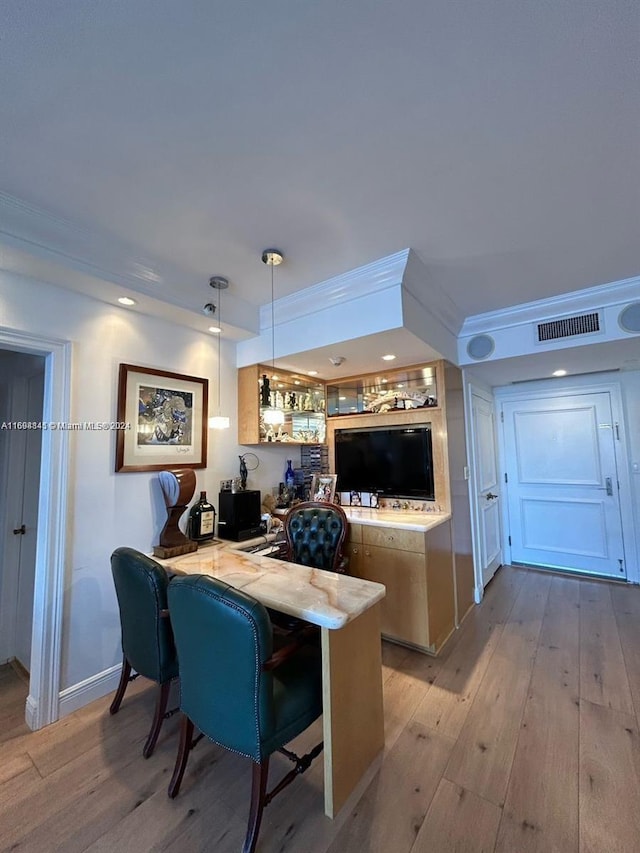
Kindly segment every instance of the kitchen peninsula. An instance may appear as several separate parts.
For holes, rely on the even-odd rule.
[[[385,590],[382,585],[357,578],[319,570],[238,550],[238,543],[225,542],[204,547],[196,553],[161,562],[173,572],[210,575],[242,590],[270,608],[304,619],[319,626],[321,631],[323,677],[323,725],[325,813],[333,819],[384,746],[379,602],[384,598]]]

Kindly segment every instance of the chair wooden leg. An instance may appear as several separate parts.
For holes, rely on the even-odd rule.
[[[269,756],[261,761],[263,762],[253,762],[252,767],[252,787],[250,812],[246,836],[243,848],[243,853],[254,853],[256,847],[265,801],[269,764]]]
[[[152,754],[154,750],[165,715],[168,702],[171,685],[171,680],[159,685],[153,722],[147,740],[143,749],[143,756],[148,759]]]
[[[131,673],[131,666],[126,657],[123,657],[123,662],[120,680],[116,693],[110,707],[110,714],[113,715],[117,713],[119,709],[127,687]]]
[[[168,796],[172,799],[176,797],[179,791],[186,766],[190,750],[193,744],[192,742],[194,727],[193,723],[186,714],[183,714],[181,725],[179,746],[173,773],[168,790]]]

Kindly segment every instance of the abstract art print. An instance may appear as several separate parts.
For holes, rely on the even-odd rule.
[[[167,468],[200,468],[206,466],[207,439],[208,379],[206,379],[121,363],[119,374],[118,397],[118,421],[128,426],[118,431],[116,441],[116,472],[161,470]]]

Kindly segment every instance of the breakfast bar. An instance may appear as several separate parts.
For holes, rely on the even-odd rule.
[[[322,644],[324,771],[325,814],[333,819],[384,746],[380,621],[379,602],[386,596],[383,584],[239,551],[225,542],[182,557],[161,561],[171,572],[209,575],[247,593],[267,607],[305,620],[320,627]]]

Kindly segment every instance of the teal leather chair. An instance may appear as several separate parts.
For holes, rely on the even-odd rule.
[[[340,506],[329,503],[309,501],[294,506],[285,517],[284,528],[287,544],[287,553],[286,557],[288,561],[315,568],[342,573],[346,573],[347,561],[342,553],[348,526],[347,517]]]
[[[254,853],[263,809],[280,790],[306,769],[322,749],[322,742],[302,758],[283,748],[322,714],[321,656],[318,647],[305,644],[300,638],[274,652],[271,622],[264,606],[253,598],[221,581],[200,574],[173,578],[167,594],[180,665],[182,723],[179,748],[168,794],[172,798],[178,794],[190,751],[202,735],[220,745],[252,760],[252,787],[250,811],[243,853]],[[270,755],[278,750],[295,763],[295,767],[267,794],[267,784]],[[194,725],[202,734],[193,740]]]
[[[147,759],[153,753],[163,721],[174,712],[166,712],[171,683],[178,675],[178,662],[167,605],[167,589],[169,581],[166,571],[159,563],[132,548],[120,547],[114,551],[111,557],[111,567],[119,606],[122,636],[123,660],[120,682],[110,708],[111,715],[118,712],[129,682],[141,675],[157,683],[158,688],[154,718],[142,752]]]

